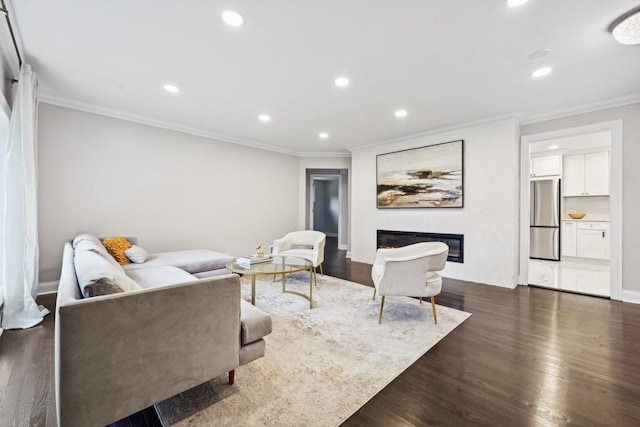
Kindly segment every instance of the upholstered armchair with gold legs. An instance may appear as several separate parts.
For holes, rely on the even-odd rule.
[[[317,268],[319,267],[322,274],[322,264],[324,260],[324,251],[326,239],[326,235],[320,231],[306,230],[292,231],[279,239],[274,240],[272,250],[272,254],[288,255],[307,259],[312,262],[313,273],[315,282],[317,285]]]
[[[372,276],[375,287],[373,297],[374,301],[377,293],[382,296],[379,319],[381,324],[385,300],[385,296],[402,296],[419,297],[421,304],[424,297],[430,297],[431,301],[435,324],[437,324],[435,301],[435,295],[440,293],[442,285],[442,277],[436,272],[444,269],[448,255],[449,247],[443,242],[422,242],[398,248],[378,249],[372,271]]]

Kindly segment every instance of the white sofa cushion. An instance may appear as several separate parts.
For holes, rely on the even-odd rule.
[[[99,241],[87,240],[79,240],[75,249],[76,252],[85,251],[92,251],[99,254],[115,266],[116,266],[118,270],[124,272],[124,271],[120,265],[107,250]]]
[[[136,282],[127,276],[121,266],[113,264],[99,253],[89,250],[81,250],[74,253],[74,264],[79,287],[84,296],[87,297],[95,295],[96,290],[90,287],[100,281],[108,287],[113,286],[120,288],[124,292],[133,291],[142,289]]]
[[[100,240],[94,235],[87,233],[81,233],[77,235],[73,239],[72,243],[72,247],[75,249],[80,242],[83,241],[90,241],[96,243],[101,244]]]
[[[128,270],[126,274],[140,286],[146,289],[182,283],[198,280],[196,277],[179,268],[171,266],[160,266],[156,267],[146,268],[140,269]]]
[[[163,252],[150,254],[148,259],[144,263],[138,264],[128,264],[123,266],[127,273],[133,270],[163,266],[172,266],[177,267],[190,273],[196,273],[224,268],[227,263],[235,260],[231,257],[220,253],[205,249],[194,249],[192,250],[184,250],[169,252]]]
[[[145,249],[141,247],[136,245],[132,245],[132,247],[126,250],[125,249],[125,254],[130,261],[138,264],[143,263],[149,258],[149,253]]]

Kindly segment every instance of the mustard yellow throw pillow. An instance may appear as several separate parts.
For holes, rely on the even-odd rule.
[[[129,264],[130,261],[124,252],[133,246],[123,237],[114,237],[112,238],[106,238],[103,240],[103,244],[109,253],[115,258],[118,263],[122,265]]]

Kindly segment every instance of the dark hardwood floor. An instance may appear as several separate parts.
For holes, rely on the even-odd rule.
[[[640,426],[640,306],[605,299],[530,287],[519,287],[514,290],[467,282],[445,279],[442,293],[435,298],[438,304],[468,311],[472,316],[436,345],[347,420],[343,426],[414,426],[433,425],[550,426],[567,425]],[[49,315],[41,325],[25,331],[5,331],[0,339],[0,426],[56,426],[53,384],[53,315]],[[344,257],[344,251],[338,251],[335,239],[327,239],[324,273],[371,286],[370,265],[352,262]],[[159,426],[151,408],[119,422],[117,426]],[[56,295],[44,295],[37,300],[53,311]]]

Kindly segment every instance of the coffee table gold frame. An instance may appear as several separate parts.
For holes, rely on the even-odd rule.
[[[313,271],[312,262],[306,259],[294,256],[278,255],[271,255],[272,261],[258,264],[250,267],[244,267],[240,265],[235,261],[226,264],[226,268],[234,273],[251,276],[251,304],[255,305],[256,283],[256,276],[261,275],[282,275],[282,292],[294,294],[302,297],[308,300],[310,308],[313,308],[312,290],[313,278]],[[286,290],[286,282],[285,275],[291,273],[305,271],[309,271],[309,295],[294,291]]]

